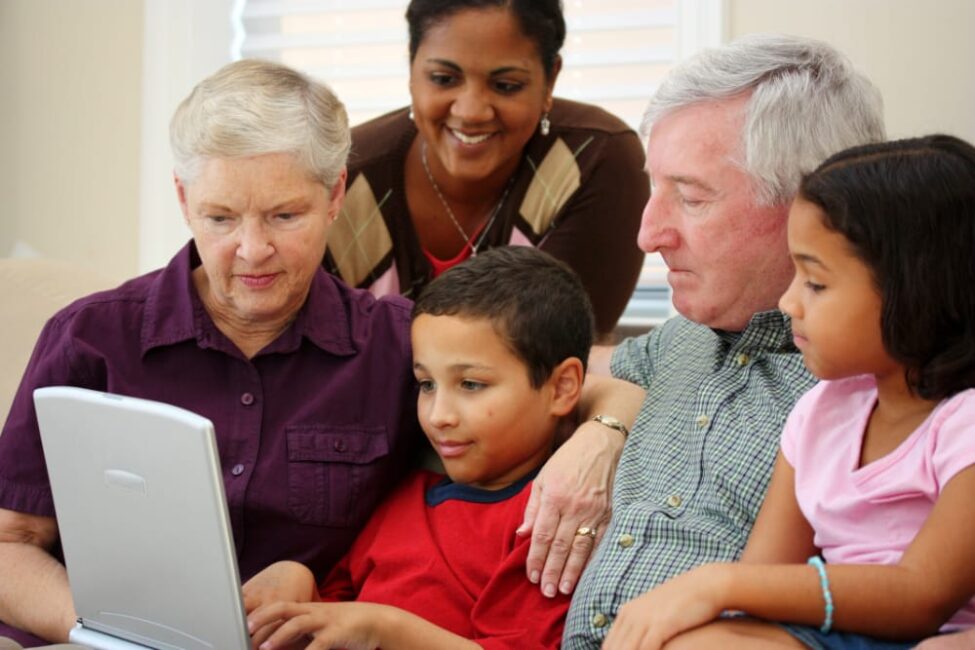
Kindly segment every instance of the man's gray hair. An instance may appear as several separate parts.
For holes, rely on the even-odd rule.
[[[673,68],[650,101],[642,122],[642,131],[648,135],[654,122],[679,109],[702,102],[723,100],[750,92],[743,129],[739,164],[752,177],[757,201],[764,206],[789,203],[796,194],[802,176],[811,172],[830,155],[854,145],[883,141],[885,137],[881,94],[870,81],[855,70],[847,59],[832,46],[816,40],[784,35],[757,34],[744,37],[724,47],[707,49]]]
[[[175,162],[175,174],[187,183],[194,181],[203,160],[210,158],[229,158],[277,153],[293,153],[318,180],[331,189],[345,166],[351,142],[348,119],[344,106],[327,86],[283,65],[254,59],[245,59],[228,64],[198,84],[177,109],[170,123],[170,140]]]

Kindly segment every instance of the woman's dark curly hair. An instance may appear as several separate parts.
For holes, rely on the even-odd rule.
[[[827,227],[843,235],[872,272],[882,299],[881,330],[886,351],[905,368],[909,387],[925,399],[941,399],[975,385],[975,146],[947,134],[930,136],[855,147],[831,156],[803,181],[798,195],[822,209]]]
[[[462,10],[468,9],[507,8],[518,22],[524,35],[535,43],[546,74],[550,79],[555,70],[556,62],[567,33],[560,0],[412,0],[407,8],[406,17],[409,27],[409,56],[411,64],[428,29],[435,24]]]

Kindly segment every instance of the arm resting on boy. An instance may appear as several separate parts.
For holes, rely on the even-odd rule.
[[[630,429],[643,403],[645,391],[634,384],[617,379],[587,374],[578,411],[580,425],[544,466],[534,481],[523,524],[517,532],[521,535],[531,534],[531,547],[526,565],[529,578],[533,583],[541,583],[543,593],[551,597],[558,591],[566,594],[571,593],[591,553],[604,531],[610,516],[610,492],[625,438],[622,433],[592,420],[595,415],[612,415]],[[596,540],[575,533],[581,527],[596,528]]]
[[[0,576],[0,621],[52,641],[67,641],[67,636],[76,619],[65,568],[49,552],[57,541],[58,532],[55,519],[0,509]]]
[[[933,634],[975,594],[975,553],[969,541],[975,536],[975,504],[970,497],[975,488],[975,465],[960,471],[946,484],[926,522],[896,565],[827,565],[828,583],[834,601],[833,628],[880,638],[912,640]],[[712,621],[724,610],[741,610],[761,619],[790,622],[818,627],[824,622],[824,597],[817,570],[804,564],[765,564],[757,552],[746,552],[747,562],[703,565],[677,577],[623,606],[603,647],[609,650],[624,648],[654,649],[682,632]],[[788,553],[782,543],[773,553],[772,561],[805,553],[810,543],[807,530],[796,536],[796,552]],[[785,480],[773,485],[778,491],[787,488]],[[788,532],[782,532],[777,538],[785,540]]]
[[[610,377],[612,376],[611,365],[611,360],[616,347],[605,345],[596,345],[591,348],[587,366],[587,372],[591,375],[596,375]]]

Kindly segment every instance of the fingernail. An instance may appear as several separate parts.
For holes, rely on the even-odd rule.
[[[539,571],[532,571],[530,575],[529,574],[529,579],[532,584],[538,584],[540,577]]]
[[[543,586],[543,594],[549,598],[553,598],[556,594],[556,589],[555,585],[551,583],[547,583],[547,584]]]
[[[516,535],[524,535],[527,529],[526,524],[522,523],[516,530]]]
[[[568,595],[572,592],[572,583],[568,581],[563,581],[560,588],[561,593]]]

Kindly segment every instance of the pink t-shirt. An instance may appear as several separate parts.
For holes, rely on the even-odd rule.
[[[896,564],[927,518],[942,489],[953,476],[975,462],[975,389],[966,390],[942,401],[918,428],[889,455],[858,468],[864,430],[878,395],[873,376],[867,375],[819,383],[799,400],[786,422],[782,438],[782,452],[795,471],[795,486],[799,507],[815,532],[814,541],[828,563],[847,564]],[[942,630],[975,626],[975,598],[952,617]]]

